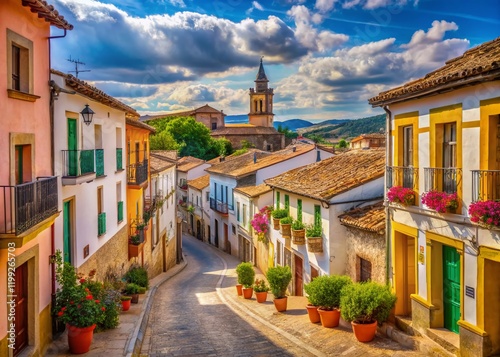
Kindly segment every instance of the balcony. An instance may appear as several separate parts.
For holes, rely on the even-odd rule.
[[[148,175],[148,160],[144,160],[143,162],[139,163],[132,164],[127,167],[127,182],[129,186],[135,186],[138,188],[142,188],[147,187]]]
[[[386,186],[388,189],[394,186],[401,186],[407,188],[413,189],[414,191],[418,191],[418,168],[413,167],[391,166],[387,166],[386,169]]]
[[[460,185],[462,177],[462,169],[458,168],[424,168],[425,192],[433,190],[445,192],[450,194],[453,193],[458,192],[458,186]]]
[[[105,234],[106,232],[106,213],[103,212],[98,214],[98,236],[101,236]]]
[[[178,185],[180,189],[186,191],[188,190],[188,186],[187,181],[186,179],[180,179],[179,184],[180,185]]]
[[[223,215],[227,215],[228,213],[228,207],[227,203],[222,202],[214,199],[215,198],[210,198],[210,208],[215,211]]]
[[[96,149],[95,152],[96,171],[96,175],[97,177],[104,176],[104,150],[102,149]]]
[[[122,171],[123,169],[123,155],[122,148],[116,148],[116,171]]]
[[[500,198],[500,170],[472,170],[472,201],[474,202],[478,201],[499,200]]]
[[[36,228],[45,229],[43,223],[52,216],[58,213],[58,198],[57,177],[47,177],[35,181],[14,186],[0,186],[0,238],[7,238],[11,241],[15,242],[17,247],[21,246],[36,235],[26,238],[30,233],[38,231]],[[3,248],[3,240],[0,241],[0,247]]]
[[[93,148],[92,150],[62,150],[62,163],[63,167],[62,180],[62,185],[77,185],[85,182],[89,182],[95,179],[96,175],[94,163],[95,155]]]

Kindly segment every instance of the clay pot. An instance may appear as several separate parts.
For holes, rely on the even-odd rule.
[[[375,336],[377,328],[377,323],[375,320],[375,322],[368,324],[361,324],[353,322],[351,322],[352,327],[355,335],[359,342],[369,342],[373,340]]]
[[[320,308],[318,308],[318,312],[320,316],[321,322],[323,327],[330,328],[336,327],[339,325],[340,315],[340,310],[336,309],[332,310],[324,310]]]
[[[240,296],[242,296],[243,292],[242,291],[242,284],[237,284],[236,287],[237,291],[237,295]]]
[[[282,312],[286,311],[287,307],[287,297],[282,297],[284,298],[275,299],[273,300],[275,307],[278,312]]]
[[[320,317],[317,306],[312,305],[308,304],[306,307],[311,323],[316,323],[320,322]]]
[[[255,292],[256,298],[258,303],[263,303],[267,301],[267,298],[268,292]]]
[[[95,324],[91,326],[82,328],[73,326],[67,324],[68,334],[68,343],[71,354],[82,354],[87,352],[90,350],[90,346],[92,342],[93,336],[93,332],[96,326]]]
[[[251,287],[249,288],[244,288],[242,289],[243,295],[244,298],[247,299],[251,299],[253,294],[253,288]]]

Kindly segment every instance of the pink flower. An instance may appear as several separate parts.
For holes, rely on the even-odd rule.
[[[389,202],[393,202],[400,203],[404,205],[413,205],[415,200],[415,193],[412,189],[399,186],[393,186],[388,190],[387,194],[387,198]]]
[[[436,210],[438,212],[442,213],[446,212],[446,208],[456,209],[458,206],[458,200],[457,193],[448,194],[445,192],[431,190],[422,194],[422,203],[428,207],[428,208]]]
[[[482,223],[489,226],[500,226],[500,202],[496,201],[481,201],[470,204],[468,211],[469,215],[471,221],[475,223]]]

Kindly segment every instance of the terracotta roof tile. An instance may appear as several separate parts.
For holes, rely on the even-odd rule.
[[[285,135],[280,133],[273,127],[268,127],[254,126],[250,124],[226,124],[225,128],[220,128],[212,131],[211,136],[237,135],[268,135],[272,134],[277,135]]]
[[[150,153],[150,155],[155,155],[159,157],[167,160],[171,160],[177,162],[178,157],[177,152],[176,150],[151,150]]]
[[[327,202],[334,196],[366,183],[373,180],[384,176],[385,164],[385,153],[384,149],[370,149],[368,150],[358,150],[348,151],[315,163],[288,171],[275,177],[265,180],[268,185],[280,189]]]
[[[127,125],[131,125],[135,127],[147,130],[151,132],[151,133],[155,133],[156,131],[157,130],[153,127],[138,120],[137,118],[135,119],[127,117],[126,118],[126,123]]]
[[[190,110],[186,110],[166,113],[162,114],[150,115],[142,116],[140,120],[147,121],[169,117],[193,116],[197,113],[213,113],[222,114],[223,116],[227,116],[223,112],[216,109],[206,104],[204,106]]]
[[[163,171],[176,165],[175,161],[167,159],[159,155],[155,155],[151,153],[150,152],[149,160],[151,173],[159,173]]]
[[[500,79],[500,37],[482,44],[465,52],[462,56],[447,61],[444,66],[428,74],[424,77],[384,92],[383,92],[367,101],[373,106],[381,106],[392,103],[433,94],[442,89],[456,89],[461,87],[488,81]]]
[[[192,169],[205,163],[205,161],[191,156],[186,156],[178,159],[177,164],[177,170],[182,172],[186,172]]]
[[[22,5],[30,7],[31,12],[37,13],[39,17],[44,19],[51,24],[61,29],[71,30],[73,29],[73,25],[69,23],[63,16],[59,14],[57,10],[55,10],[54,6],[50,5],[44,0],[22,0]]]
[[[205,188],[209,186],[210,180],[210,176],[211,175],[208,174],[204,175],[195,179],[187,181],[189,187],[190,186],[200,191]]]
[[[376,133],[372,133],[370,134],[362,134],[359,136],[351,140],[351,143],[354,142],[360,141],[364,139],[385,139],[385,134]]]
[[[384,236],[386,228],[386,219],[385,208],[382,200],[376,204],[351,210],[339,216],[340,222],[344,225],[376,233]]]
[[[239,192],[251,198],[259,196],[272,190],[271,187],[264,183],[257,185],[253,185],[238,187],[236,187],[234,191]]]
[[[295,152],[291,146],[275,152],[269,152],[256,149],[249,149],[249,151],[230,160],[216,164],[206,170],[206,172],[240,178],[254,173],[260,169],[270,166],[314,150],[314,145],[299,143],[295,145]],[[254,156],[255,154],[256,162],[254,162]]]

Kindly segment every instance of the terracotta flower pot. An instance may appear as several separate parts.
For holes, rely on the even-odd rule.
[[[87,352],[90,350],[90,346],[92,342],[93,336],[93,332],[96,326],[95,324],[91,326],[82,328],[73,326],[67,324],[68,334],[68,343],[71,354],[82,354]]]
[[[258,303],[263,303],[267,301],[267,297],[268,293],[267,291],[265,292],[255,292],[256,298]]]
[[[317,306],[311,305],[309,303],[306,307],[311,323],[316,323],[320,322],[320,317]]]
[[[280,219],[278,218],[273,218],[273,227],[275,230],[279,230],[280,228]]]
[[[283,298],[274,299],[273,301],[276,309],[278,312],[282,312],[286,311],[287,307],[287,297],[283,297]]]
[[[351,322],[354,334],[359,342],[369,342],[373,340],[375,336],[377,328],[377,321],[374,322],[369,324],[361,324],[353,322]]]
[[[131,303],[131,299],[127,300],[123,300],[121,301],[122,307],[122,311],[128,311],[130,309]]]
[[[242,284],[237,284],[236,287],[237,291],[237,295],[240,296],[244,295],[243,294],[242,289]]]
[[[253,288],[251,287],[249,288],[244,288],[242,289],[243,295],[244,298],[247,299],[251,299],[253,294]]]
[[[323,327],[330,328],[336,327],[339,325],[340,315],[340,310],[336,309],[332,310],[324,310],[320,308],[318,308],[318,312],[320,316],[321,322]]]

